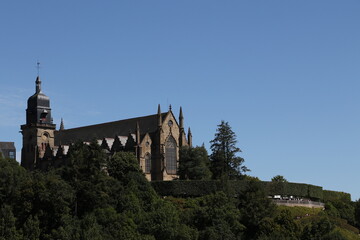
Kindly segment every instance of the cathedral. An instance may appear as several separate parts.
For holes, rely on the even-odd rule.
[[[62,120],[58,130],[51,117],[50,99],[42,92],[40,79],[38,75],[35,82],[36,86],[35,94],[28,98],[26,113],[26,124],[21,125],[21,131],[23,138],[23,142],[21,160],[21,165],[27,169],[31,170],[38,169],[47,169],[51,167],[57,167],[66,164],[67,157],[67,153],[72,144],[79,141],[88,143],[95,140],[104,150],[109,155],[121,151],[132,151],[136,156],[140,167],[145,174],[148,180],[172,180],[178,178],[177,172],[179,160],[179,148],[183,146],[192,146],[192,135],[189,127],[187,137],[184,128],[184,120],[181,106],[178,121],[175,117],[170,106],[168,112],[162,112],[159,105],[156,114],[134,118],[69,129],[65,128]]]

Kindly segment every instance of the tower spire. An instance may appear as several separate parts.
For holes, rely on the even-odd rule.
[[[162,125],[162,118],[161,113],[160,104],[158,104],[158,110],[157,114],[158,120],[158,127],[161,127]]]
[[[36,93],[40,93],[41,91],[41,81],[39,76],[37,76],[36,80],[35,84],[36,82]]]
[[[65,129],[64,128],[63,118],[61,118],[60,128],[59,129],[60,131]]]
[[[40,63],[41,62],[37,61],[37,76],[41,75],[39,74],[40,72]]]
[[[137,120],[136,125],[136,142],[139,146],[140,142],[140,130],[139,123]]]
[[[37,67],[36,65],[37,71],[37,76],[35,84],[36,82],[36,93],[40,93],[41,91],[41,81],[39,76],[40,74],[40,63],[41,62],[37,61]]]
[[[181,129],[185,128],[184,127],[184,120],[183,116],[182,107],[180,106],[179,120],[180,128]]]
[[[188,144],[191,148],[192,146],[192,134],[189,126],[188,131]]]

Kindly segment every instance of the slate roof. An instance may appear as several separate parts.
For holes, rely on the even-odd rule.
[[[131,133],[135,133],[137,121],[139,123],[140,133],[141,135],[145,135],[147,133],[153,133],[157,131],[158,127],[158,114],[151,115],[135,118],[116,121],[93,125],[76,128],[68,129],[63,130],[55,132],[55,145],[61,145],[73,143],[77,141],[91,141],[95,139],[112,138],[116,136],[127,136]],[[165,113],[161,113],[162,119],[163,121],[167,114],[166,111]]]
[[[14,142],[0,142],[0,149],[7,150],[15,150],[15,146]]]

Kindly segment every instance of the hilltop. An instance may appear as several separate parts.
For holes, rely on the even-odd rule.
[[[231,186],[222,185],[222,189],[196,197],[162,196],[157,194],[140,169],[136,159],[132,153],[120,152],[109,158],[95,142],[89,145],[78,143],[71,148],[69,165],[43,172],[36,171],[30,172],[19,166],[15,160],[1,158],[0,163],[0,203],[0,239],[42,239],[46,240],[59,239],[83,240],[102,239],[252,239],[359,239],[358,235],[360,204],[344,199],[333,199],[325,201],[325,210],[308,208],[276,206],[267,196],[264,188],[258,181],[252,180],[235,195]],[[182,182],[196,185],[196,181],[187,180]],[[174,184],[178,181],[167,182]]]

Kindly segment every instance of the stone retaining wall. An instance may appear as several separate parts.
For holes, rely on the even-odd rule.
[[[317,202],[308,200],[274,200],[274,199],[272,200],[276,203],[274,204],[280,205],[292,207],[296,206],[312,208],[324,208],[325,204],[321,202]]]

